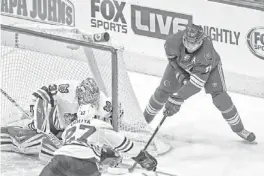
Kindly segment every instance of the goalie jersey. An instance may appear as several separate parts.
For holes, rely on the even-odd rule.
[[[41,105],[41,108],[44,109],[47,107],[50,121],[51,125],[52,132],[55,133],[66,128],[70,122],[77,118],[77,111],[79,107],[78,100],[76,94],[76,90],[77,86],[82,82],[78,80],[58,80],[46,86],[42,87],[32,94],[35,98],[39,98],[43,100],[45,105]],[[102,116],[106,116],[111,114],[111,100],[102,92],[100,92],[99,110],[98,115]],[[39,106],[36,101],[34,108],[34,119],[39,119],[40,113],[37,113]],[[35,124],[35,126],[40,126],[43,124]],[[38,123],[39,120],[34,120]]]
[[[125,153],[129,156],[136,156],[140,151],[140,147],[135,146],[134,143],[120,133],[115,132],[110,124],[101,120],[96,119],[86,120],[82,119],[78,119],[71,123],[65,130],[62,135],[63,140],[64,144],[61,148],[55,151],[54,155],[62,155],[71,156],[77,158],[85,159],[90,158],[95,158],[99,159],[101,154],[101,150],[104,145],[108,145],[116,151],[121,153]]]

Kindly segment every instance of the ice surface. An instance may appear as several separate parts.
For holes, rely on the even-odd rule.
[[[257,139],[257,144],[249,144],[243,141],[231,131],[229,127],[213,104],[210,96],[201,91],[200,93],[192,97],[184,103],[180,112],[174,116],[167,119],[161,129],[161,131],[168,134],[169,141],[174,148],[167,154],[158,158],[160,168],[164,171],[169,172],[183,176],[246,176],[250,175],[255,176],[264,176],[264,134],[263,130],[264,124],[264,99],[231,93],[230,94],[238,110],[246,128],[255,132]],[[28,156],[11,153],[1,152],[1,176],[34,176],[38,175],[44,165],[33,156]],[[160,78],[136,73],[129,73],[130,78],[137,97],[143,110],[154,90],[159,84]],[[161,117],[161,113],[151,125],[155,127]]]

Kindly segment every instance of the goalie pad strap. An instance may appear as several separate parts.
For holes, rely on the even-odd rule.
[[[39,131],[43,131],[43,132],[47,131],[47,125],[49,125],[49,130],[55,135],[61,131],[60,124],[58,118],[57,106],[51,108],[49,112],[45,112],[46,110],[46,108],[47,102],[40,98],[39,97],[36,101],[34,108],[34,115],[33,113],[34,121],[34,128],[35,128]],[[47,124],[48,122],[50,124]],[[45,119],[48,118],[50,119]],[[45,122],[46,124],[44,124]]]
[[[18,127],[8,126],[10,127],[1,127],[1,150],[6,151],[10,151],[28,154],[35,154],[39,152],[39,148],[43,135],[41,134],[37,134],[36,131],[32,131],[31,129],[25,129]]]

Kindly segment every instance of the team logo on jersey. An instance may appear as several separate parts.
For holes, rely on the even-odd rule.
[[[49,93],[50,91],[52,95],[53,93],[53,95],[57,93],[57,85],[55,84],[51,84],[53,85],[49,85],[48,89]]]
[[[62,93],[69,93],[69,89],[67,88],[69,88],[69,84],[60,84],[58,88],[58,91]]]
[[[217,83],[212,83],[212,85],[214,88],[217,87]]]
[[[187,54],[186,54],[183,59],[185,61],[189,61],[191,58],[191,56]]]
[[[111,112],[112,110],[112,105],[110,101],[106,101],[106,105],[102,108],[107,112]]]
[[[209,53],[205,53],[204,56],[205,59],[209,60],[213,59],[211,57],[211,54]]]
[[[247,37],[247,45],[251,52],[257,57],[264,60],[264,27],[254,27],[248,32]]]
[[[196,34],[191,32],[190,35],[192,37],[196,36],[194,35]]]
[[[170,87],[171,86],[171,82],[169,80],[165,80],[164,83],[165,88],[166,87]]]

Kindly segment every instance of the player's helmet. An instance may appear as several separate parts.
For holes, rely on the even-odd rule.
[[[201,46],[203,42],[203,38],[205,37],[204,32],[202,26],[193,24],[187,26],[184,32],[183,39],[183,44],[188,51],[189,52],[191,53],[195,51]]]
[[[99,100],[100,96],[100,91],[98,86],[96,82],[92,78],[88,78],[84,80],[83,80],[79,86],[77,86],[76,90],[76,94],[78,98],[78,101],[79,105],[90,104],[94,105],[94,106],[98,105]]]

